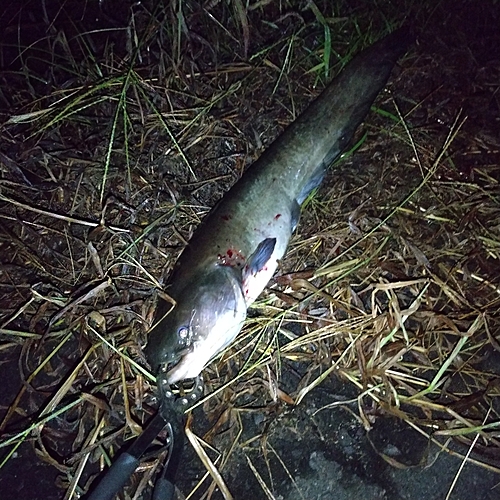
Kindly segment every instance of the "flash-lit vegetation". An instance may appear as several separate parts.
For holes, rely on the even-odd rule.
[[[216,484],[231,498],[232,484],[221,479],[235,457],[246,456],[245,466],[258,478],[263,498],[277,498],[268,479],[254,465],[255,453],[277,453],[266,446],[266,429],[246,427],[246,415],[259,413],[266,423],[304,401],[314,391],[336,378],[351,388],[352,401],[325,402],[319,413],[341,406],[354,413],[368,431],[377,419],[393,415],[447,451],[498,473],[499,450],[500,252],[499,57],[487,55],[488,20],[473,9],[468,29],[477,29],[478,36],[458,30],[467,2],[455,2],[452,14],[444,2],[317,2],[242,1],[104,2],[32,1],[9,7],[3,15],[0,86],[0,361],[9,371],[18,370],[23,382],[17,394],[1,402],[0,443],[3,468],[25,442],[31,442],[39,458],[60,470],[58,484],[64,498],[78,498],[124,443],[138,434],[156,409],[154,382],[142,353],[158,293],[182,248],[209,209],[355,53],[405,22],[413,24],[420,40],[400,62],[349,151],[331,171],[322,187],[306,201],[301,221],[278,272],[255,305],[237,342],[205,370],[206,396],[188,420],[187,436],[208,472],[187,498],[209,498]],[[166,456],[162,451],[149,458],[127,487],[126,498],[137,498]]]

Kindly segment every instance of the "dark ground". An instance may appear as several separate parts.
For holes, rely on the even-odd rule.
[[[401,421],[374,411],[369,433],[357,416],[357,401],[332,408],[324,408],[330,403],[355,399],[357,393],[334,377],[311,392],[297,408],[277,404],[241,413],[243,433],[240,443],[259,435],[264,436],[238,448],[231,456],[223,474],[235,499],[267,498],[248,465],[252,464],[272,490],[272,498],[286,500],[325,499],[452,500],[500,499],[500,475],[468,462],[461,471],[451,494],[446,496],[461,466],[461,459],[440,451],[423,436]],[[500,113],[498,94],[500,79],[500,3],[491,1],[478,2],[450,1],[440,2],[433,15],[423,21],[415,19],[419,42],[414,49],[411,66],[402,69],[403,81],[398,81],[398,90],[416,102],[421,102],[421,122],[449,123],[460,107],[468,116],[462,140],[478,137],[490,144],[489,154],[499,147]],[[56,485],[59,471],[36,457],[30,445],[26,442],[0,471],[0,498],[5,499],[55,500],[64,497]],[[17,369],[18,351],[9,350],[0,365],[0,413],[4,412],[19,390],[21,383]],[[197,458],[188,449],[179,479],[180,490],[187,491],[203,473]],[[195,428],[206,426],[202,409],[195,410]],[[216,444],[222,446],[237,431],[232,427]],[[282,366],[283,385],[287,384],[296,375],[286,374],[287,365]],[[492,374],[499,373],[498,365],[493,356],[490,368]],[[451,442],[450,447],[465,454],[467,448]],[[499,457],[489,457],[486,461],[500,468]],[[358,3],[364,9],[375,8],[375,4]],[[464,156],[463,169],[468,168],[469,157]],[[396,9],[390,2],[382,3],[385,8]],[[419,64],[427,68],[419,74]],[[472,161],[481,162],[479,155]],[[326,182],[335,183],[335,177]]]
[[[498,474],[469,463],[461,470],[451,496],[446,496],[462,464],[462,460],[444,452],[406,424],[395,418],[377,418],[369,434],[349,409],[356,412],[356,403],[316,412],[327,404],[348,399],[345,386],[338,382],[336,387],[322,387],[306,398],[300,406],[283,412],[279,415],[263,416],[263,412],[256,412],[244,422],[245,435],[251,437],[266,427],[266,448],[277,451],[264,459],[259,439],[231,457],[230,468],[224,475],[235,499],[266,498],[247,466],[249,459],[260,472],[266,483],[273,485],[274,498],[286,500],[321,499],[356,500],[360,499],[389,500],[442,500],[446,498],[457,500],[492,500],[500,498]],[[25,444],[0,472],[0,487],[5,499],[28,500],[32,499],[59,500],[63,496],[56,486],[58,470],[37,458],[30,445]],[[188,492],[200,477],[200,460],[187,450],[178,486]],[[381,454],[393,459],[401,468],[390,465],[382,458]],[[452,443],[450,447],[465,454],[466,448]]]

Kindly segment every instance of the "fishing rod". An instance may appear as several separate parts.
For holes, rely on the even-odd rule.
[[[86,498],[86,500],[111,500],[120,492],[140,463],[141,458],[159,434],[165,429],[168,434],[168,441],[167,446],[168,452],[167,459],[156,481],[153,493],[152,500],[173,500],[175,492],[175,478],[184,446],[184,414],[202,396],[204,388],[201,376],[194,379],[192,387],[187,393],[182,386],[178,393],[174,393],[167,381],[166,376],[161,374],[157,377],[160,402],[160,406],[156,414],[145,429],[128,449],[121,454]]]

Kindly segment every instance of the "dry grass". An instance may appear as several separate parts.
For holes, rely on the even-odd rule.
[[[95,31],[83,12],[79,18],[66,9],[40,20],[47,31],[29,44],[5,37],[3,58],[13,63],[2,73],[0,166],[1,347],[3,363],[17,361],[23,384],[16,398],[4,405],[1,427],[4,465],[23,442],[31,441],[39,457],[59,469],[66,499],[85,492],[98,467],[110,462],[122,443],[136,435],[155,410],[154,385],[141,351],[154,308],[152,291],[160,288],[179,252],[207,211],[266,146],[358,49],[401,21],[401,11],[390,18],[383,9],[376,14],[339,4],[335,13],[318,2],[305,9],[279,7],[277,3],[210,2],[204,6],[179,0],[168,7],[142,2],[127,13],[98,12],[103,27]],[[324,186],[307,201],[302,220],[279,272],[257,304],[237,342],[206,370],[207,396],[201,403],[209,422],[202,440],[189,422],[188,437],[213,476],[225,467],[235,449],[248,450],[251,443],[265,435],[244,436],[244,415],[257,406],[266,416],[283,413],[332,376],[354,386],[357,417],[368,430],[380,415],[394,414],[447,450],[450,436],[471,448],[474,462],[497,471],[491,458],[498,454],[498,379],[500,288],[498,268],[500,255],[499,143],[477,117],[462,110],[470,86],[450,97],[448,82],[436,83],[440,53],[428,54],[425,41],[400,64],[386,93],[380,97],[354,148],[332,171]],[[500,67],[486,64],[474,82],[475,105],[499,104],[492,72]],[[126,493],[134,499],[152,476],[162,456],[149,460]],[[419,8],[414,17],[426,29],[440,13]],[[273,495],[247,454],[249,468],[254,471],[268,499]],[[453,66],[442,59],[442,73],[456,79]],[[296,374],[295,385],[281,383],[288,369]],[[17,12],[20,27],[24,29],[23,11]],[[204,448],[217,441],[218,453]],[[466,47],[454,47],[462,58]]]

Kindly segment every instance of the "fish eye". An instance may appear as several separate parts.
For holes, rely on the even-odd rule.
[[[189,328],[186,326],[181,326],[178,331],[178,335],[181,340],[184,341],[188,339],[189,335]]]

